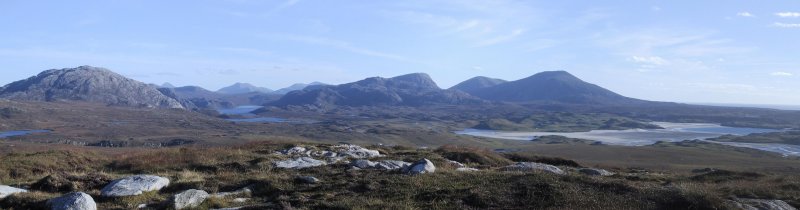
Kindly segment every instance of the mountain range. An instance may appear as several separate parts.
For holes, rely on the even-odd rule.
[[[583,81],[565,71],[550,71],[538,73],[526,78],[514,81],[508,81],[486,77],[475,77],[447,89],[442,89],[426,73],[415,73],[389,78],[373,77],[358,81],[339,85],[327,85],[322,83],[300,84],[274,91],[244,83],[238,83],[215,92],[196,86],[172,87],[160,87],[149,85],[127,78],[103,68],[87,66],[45,71],[33,77],[12,83],[0,88],[0,97],[15,100],[56,101],[62,100],[94,102],[122,106],[203,109],[225,108],[240,105],[269,105],[276,106],[309,105],[325,108],[340,106],[408,106],[412,107],[438,104],[465,105],[498,102],[518,103],[539,102],[551,102],[575,104],[599,104],[618,105],[647,102],[640,100],[626,97],[596,85]]]

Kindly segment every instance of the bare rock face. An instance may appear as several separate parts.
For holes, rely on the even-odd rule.
[[[93,198],[89,195],[85,193],[81,192],[73,192],[75,193],[70,193],[57,198],[52,199],[47,202],[48,206],[50,206],[52,210],[96,210],[97,206]]]
[[[44,101],[78,101],[100,103],[118,106],[165,108],[184,108],[178,101],[163,94],[154,87],[135,80],[130,79],[106,69],[88,66],[82,66],[75,68],[71,68],[47,70],[33,77],[6,85],[0,91],[0,98],[5,98],[13,100]]]
[[[318,160],[308,157],[301,157],[299,158],[291,159],[289,160],[277,161],[274,163],[276,168],[298,169],[314,167],[326,165],[328,164],[324,161]]]

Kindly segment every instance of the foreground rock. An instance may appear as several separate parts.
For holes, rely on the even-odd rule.
[[[555,174],[561,175],[565,175],[566,173],[558,167],[551,165],[539,163],[531,162],[518,162],[518,163],[504,167],[503,166],[502,170],[507,171],[543,171]]]
[[[474,172],[479,171],[479,169],[466,167],[462,167],[464,168],[457,168],[456,171],[459,172]]]
[[[427,159],[423,159],[419,161],[418,161],[407,168],[404,172],[405,173],[411,175],[415,175],[429,173],[434,173],[436,169],[435,165],[429,160]]]
[[[353,160],[350,165],[357,168],[362,169],[373,169],[390,170],[394,170],[403,169],[410,166],[412,164],[407,162],[395,160],[383,160],[374,162],[367,160]]]
[[[193,208],[197,207],[203,203],[210,195],[205,191],[193,189],[189,189],[173,196],[171,200],[170,206],[173,208],[178,210],[188,208]]]
[[[615,174],[613,173],[603,169],[589,168],[583,168],[579,170],[580,173],[591,176],[611,176]]]
[[[279,161],[275,162],[275,167],[281,168],[296,169],[308,168],[313,167],[322,166],[328,164],[324,161],[318,160],[308,157],[299,157],[301,158],[297,158],[289,160]]]
[[[101,190],[101,195],[105,197],[117,197],[139,195],[147,191],[152,191],[159,190],[164,187],[166,187],[170,183],[169,179],[162,177],[150,175],[136,175],[113,181]]]
[[[379,151],[367,149],[357,145],[343,144],[344,145],[339,145],[332,147],[337,150],[338,150],[340,156],[348,156],[352,158],[361,159],[366,159],[378,157],[382,157],[382,156]]]
[[[781,200],[754,199],[736,199],[731,202],[736,208],[747,210],[797,210],[787,203]]]
[[[47,202],[47,205],[50,206],[51,210],[96,210],[97,206],[93,198],[89,195],[85,193],[81,192],[73,192],[75,193],[70,193],[57,198],[52,199]]]
[[[210,197],[218,198],[222,198],[232,196],[243,196],[241,195],[250,196],[248,195],[252,194],[252,190],[248,187],[246,187],[239,190],[230,192],[221,192],[210,195]]]
[[[0,185],[0,199],[4,198],[12,194],[24,192],[26,192],[28,191],[23,189],[11,187],[10,186]]]

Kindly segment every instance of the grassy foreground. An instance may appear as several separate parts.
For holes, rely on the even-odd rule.
[[[306,143],[260,142],[237,146],[198,148],[174,148],[133,151],[112,155],[89,150],[52,150],[3,154],[0,158],[0,183],[34,190],[34,192],[15,194],[0,201],[0,209],[43,209],[47,199],[72,191],[84,191],[96,199],[99,209],[135,209],[138,205],[163,202],[172,195],[187,189],[201,189],[211,193],[233,191],[249,186],[254,190],[247,195],[208,200],[198,209],[250,206],[254,209],[590,209],[731,209],[730,198],[750,198],[779,199],[800,207],[800,178],[794,175],[744,171],[740,172],[720,170],[689,174],[647,171],[640,169],[616,169],[614,176],[602,177],[586,176],[575,171],[582,163],[569,160],[524,154],[501,154],[482,149],[448,146],[432,149],[420,149],[404,147],[371,147],[388,156],[376,159],[404,160],[410,163],[426,157],[437,165],[436,173],[411,176],[392,171],[368,170],[352,170],[346,161],[336,164],[299,170],[274,168],[273,161],[288,159],[273,152],[297,145],[309,147],[325,148],[330,145]],[[169,177],[171,185],[159,191],[131,197],[111,199],[99,197],[99,190],[111,180],[133,174],[151,174]],[[540,172],[504,172],[497,169],[516,161],[527,161],[554,164],[567,171],[569,175],[557,175]],[[478,172],[458,172],[446,162],[449,158],[482,170]],[[322,182],[315,184],[306,184],[296,181],[296,176],[316,176]],[[233,202],[238,197],[250,198],[243,202]]]

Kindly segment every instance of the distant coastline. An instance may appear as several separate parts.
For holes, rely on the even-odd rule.
[[[784,110],[796,110],[800,111],[800,105],[785,105],[763,104],[747,104],[725,103],[689,103],[687,104],[702,105],[716,106],[733,107],[743,107],[762,108],[766,108]]]

